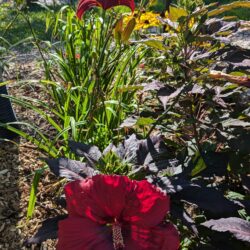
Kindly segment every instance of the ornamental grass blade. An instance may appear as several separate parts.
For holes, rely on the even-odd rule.
[[[96,171],[85,163],[78,161],[72,160],[65,158],[60,158],[56,159],[44,159],[46,163],[47,163],[51,170],[56,176],[68,178],[66,179],[70,180],[81,180],[88,177],[91,177],[96,174]]]
[[[40,170],[35,171],[35,172],[34,176],[30,193],[28,204],[27,214],[27,218],[31,218],[33,214],[35,208],[37,189],[38,185],[41,175],[43,172],[44,171],[40,169]]]
[[[216,220],[210,220],[200,224],[215,231],[222,232],[228,232],[232,233],[234,237],[240,240],[250,242],[250,222],[236,217],[232,217],[228,218],[224,218]]]
[[[58,224],[59,221],[67,218],[67,215],[60,215],[53,218],[50,218],[44,221],[43,222],[41,227],[39,228],[37,233],[32,237],[25,241],[24,245],[37,244],[39,244],[48,239],[55,239],[57,238]]]

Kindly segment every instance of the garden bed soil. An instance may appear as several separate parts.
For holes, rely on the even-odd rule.
[[[32,219],[27,220],[26,217],[29,195],[35,170],[41,168],[44,164],[38,158],[43,156],[35,146],[22,138],[17,138],[12,142],[0,142],[0,233],[0,250],[9,250],[28,249],[23,244],[27,238],[35,234],[44,219],[60,213],[52,202],[53,198],[50,186],[56,182],[52,175],[47,172],[43,175],[39,184],[37,204]],[[17,81],[30,79],[34,79],[38,80],[42,78],[43,73],[39,63],[35,57],[28,57],[24,55],[17,55],[17,58],[11,63],[4,80],[11,80],[9,87],[9,94],[19,97],[27,96],[44,100],[45,97],[43,92],[33,84],[25,82],[17,85]],[[32,124],[36,123],[39,127],[43,127],[48,130],[49,129],[43,121],[37,114],[19,106],[13,105],[15,111],[17,116],[18,120],[28,122]],[[49,240],[34,249],[55,249],[55,241]]]

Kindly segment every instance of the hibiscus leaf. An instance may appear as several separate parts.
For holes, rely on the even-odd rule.
[[[25,245],[35,244],[39,244],[48,239],[55,239],[57,238],[58,224],[59,221],[64,219],[67,218],[67,215],[60,215],[53,218],[50,218],[44,221],[43,221],[42,225],[38,230],[36,234],[32,237],[26,240],[24,244]]]
[[[121,123],[120,128],[130,128],[136,125],[138,118],[137,116],[131,116],[127,118]]]
[[[184,87],[181,87],[177,89],[173,92],[168,88],[170,87],[166,87],[159,89],[159,90],[157,94],[158,97],[163,105],[164,109],[166,109],[166,107],[170,100],[171,100],[177,97],[182,92],[183,88]]]
[[[250,214],[250,200],[232,200],[234,203],[238,205],[244,209],[245,209],[246,213],[249,214]]]
[[[165,145],[161,136],[152,136],[146,139],[141,140],[137,139],[136,135],[132,134],[129,138],[124,141],[124,147],[125,153],[123,157],[124,160],[126,161],[134,164],[134,166],[140,166],[144,165],[146,170],[150,165],[154,168],[153,172],[158,171],[164,167],[162,166],[167,166],[165,161],[168,161],[167,156],[168,158],[168,151],[166,145]]]
[[[88,145],[86,144],[73,141],[69,141],[69,146],[71,150],[72,151],[77,155],[83,157],[85,157],[88,162],[90,165],[90,166],[94,168],[96,163],[99,161],[102,156],[102,154],[98,147],[93,145]]]
[[[194,186],[190,186],[183,190],[177,194],[176,194],[174,198],[176,199],[185,201],[189,203],[196,204],[199,208],[203,209],[208,212],[208,213],[214,217],[227,216],[231,216],[235,214],[237,214],[237,210],[241,207],[229,200],[224,197],[223,193],[213,188]]]
[[[250,176],[246,176],[248,175],[244,176],[241,177],[242,181],[242,185],[245,190],[250,194]]]
[[[164,88],[165,85],[163,85],[165,84],[159,81],[155,80],[150,83],[145,83],[143,84],[144,88],[143,87],[143,92],[150,91],[158,90],[162,88]],[[171,87],[169,86],[168,86],[169,88]],[[173,90],[174,92],[174,87]]]
[[[212,230],[222,232],[229,232],[233,234],[235,238],[245,241],[250,242],[250,222],[247,221],[240,218],[235,217],[232,217],[228,218],[223,218],[216,220],[210,220],[200,224],[211,229]]]
[[[139,141],[134,133],[129,138],[124,141],[124,157],[123,155],[125,162],[127,162],[137,164],[137,151],[139,147]]]
[[[166,191],[166,193],[170,194],[174,194],[180,192],[185,189],[194,186],[199,187],[198,185],[182,178],[170,177],[155,177],[149,176],[147,179],[148,181],[156,186],[161,188],[162,190]]]
[[[91,177],[96,174],[96,171],[85,163],[83,163],[79,161],[72,160],[65,158],[60,158],[56,159],[44,159],[45,161],[48,165],[53,173],[57,176],[64,177],[68,179],[69,180],[79,180],[83,179],[87,177]]]
[[[195,222],[186,212],[183,207],[177,206],[177,205],[173,203],[171,206],[171,215],[175,218],[181,220],[183,224],[189,228],[194,234],[198,236],[198,230],[196,226]]]
[[[213,152],[210,151],[203,153],[203,158],[206,164],[207,168],[202,171],[200,175],[204,177],[207,176],[207,177],[214,176],[225,176],[227,172],[228,163],[229,161],[229,157],[227,152]]]

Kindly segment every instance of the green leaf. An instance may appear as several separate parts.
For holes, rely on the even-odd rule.
[[[124,43],[128,43],[128,41],[135,27],[136,23],[136,22],[135,18],[132,18],[128,23],[125,28],[121,35],[121,41]]]
[[[162,43],[163,42],[158,40],[152,39],[144,39],[146,40],[142,40],[138,42],[145,44],[150,47],[161,50],[165,50],[168,48]]]
[[[29,199],[27,213],[27,217],[29,220],[32,216],[35,208],[35,205],[37,197],[36,198],[38,184],[42,173],[43,173],[43,169],[40,169],[35,171],[34,179],[33,180],[31,189]]]
[[[191,176],[195,176],[196,175],[203,171],[203,170],[207,168],[207,167],[202,157],[198,151],[197,151],[194,157],[193,162],[195,166],[192,171],[191,174]]]
[[[174,22],[178,21],[179,18],[184,16],[188,16],[188,14],[186,10],[182,8],[178,7],[179,8],[172,6],[170,6],[170,12],[168,18],[172,21]]]
[[[155,120],[151,118],[147,117],[141,117],[137,120],[136,125],[140,126],[144,126],[152,124],[156,121]]]

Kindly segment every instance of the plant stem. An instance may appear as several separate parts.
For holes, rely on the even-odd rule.
[[[192,123],[194,138],[198,148],[200,155],[202,155],[202,150],[199,140],[199,136],[197,128],[196,119],[195,115],[194,114],[193,109],[194,101],[192,97],[192,102],[190,106],[190,114],[193,122]]]
[[[29,17],[28,17],[24,14],[22,14],[28,25],[31,31],[32,35],[34,39],[34,42],[36,46],[37,47],[41,57],[43,61],[45,66],[45,70],[48,72],[49,76],[49,79],[51,75],[53,79],[55,82],[56,80],[56,79],[53,74],[49,69],[48,65],[44,56],[42,52],[42,50],[39,43],[33,28],[29,19]]]
[[[148,138],[152,132],[159,123],[164,120],[166,116],[169,112],[176,104],[178,102],[180,97],[184,91],[186,91],[188,85],[184,87],[176,97],[174,101],[172,103],[162,114],[155,122],[149,131],[146,136],[146,138]]]

